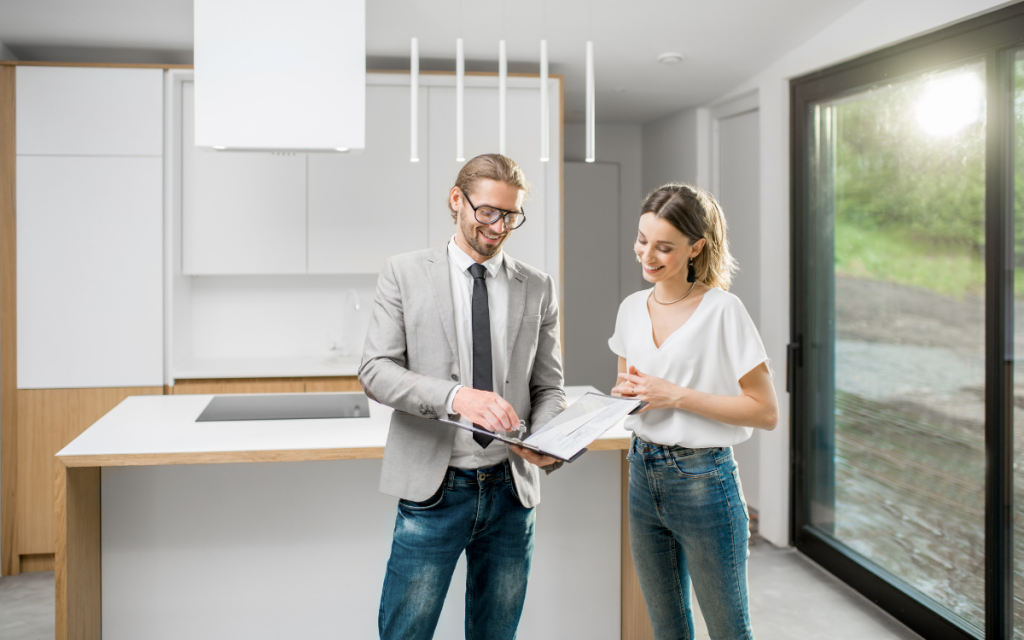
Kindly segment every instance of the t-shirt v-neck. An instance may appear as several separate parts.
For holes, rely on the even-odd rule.
[[[643,373],[665,379],[674,384],[715,395],[740,396],[739,379],[763,362],[770,363],[756,328],[739,298],[721,289],[713,288],[707,291],[689,319],[666,338],[659,348],[655,345],[652,320],[647,307],[648,289],[631,294],[620,305],[614,333],[608,343],[611,350]],[[647,441],[664,445],[694,448],[725,447],[740,443],[751,436],[753,428],[730,425],[681,410],[660,408],[627,418],[625,426]]]

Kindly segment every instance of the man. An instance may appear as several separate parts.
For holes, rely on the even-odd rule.
[[[471,159],[460,172],[447,200],[457,229],[447,246],[391,257],[381,273],[359,373],[360,382],[369,396],[394,409],[385,450],[379,490],[400,498],[392,548],[382,592],[379,625],[381,639],[432,638],[458,557],[467,553],[466,638],[497,640],[514,638],[522,611],[533,548],[535,506],[540,502],[538,466],[550,471],[559,466],[554,459],[425,418],[450,417],[496,432],[519,428],[521,417],[529,430],[545,423],[565,408],[556,295],[551,277],[504,254],[501,248],[513,230],[525,222],[522,203],[528,189],[522,170],[512,159],[491,153]]]

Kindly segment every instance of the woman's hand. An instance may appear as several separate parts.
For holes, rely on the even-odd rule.
[[[649,403],[637,413],[639,413],[654,409],[679,408],[679,401],[683,392],[682,388],[660,378],[641,373],[635,367],[630,366],[628,372],[621,372],[617,375],[622,381],[612,390],[613,394],[617,391],[624,397],[632,397]]]

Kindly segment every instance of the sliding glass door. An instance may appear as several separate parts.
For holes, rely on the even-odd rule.
[[[1024,171],[1014,160],[1024,157],[1024,82],[1024,9],[1016,6],[793,82],[793,334],[789,367],[794,429],[794,543],[805,552],[928,638],[1024,638],[1024,535],[1013,536],[1013,484],[1024,477],[1024,458],[1017,464],[1013,431],[1024,426],[1024,375],[1015,375],[1014,345],[1024,334],[1015,330],[1017,300],[1024,302],[1024,279],[1014,275],[1024,264],[1024,221],[1013,220],[1024,208]]]

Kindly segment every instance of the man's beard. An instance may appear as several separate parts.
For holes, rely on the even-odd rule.
[[[478,253],[483,256],[492,257],[498,253],[508,237],[508,231],[503,235],[498,243],[492,245],[484,244],[478,241],[478,233],[482,229],[478,225],[470,223],[469,220],[464,219],[460,223],[463,235],[469,245]]]

